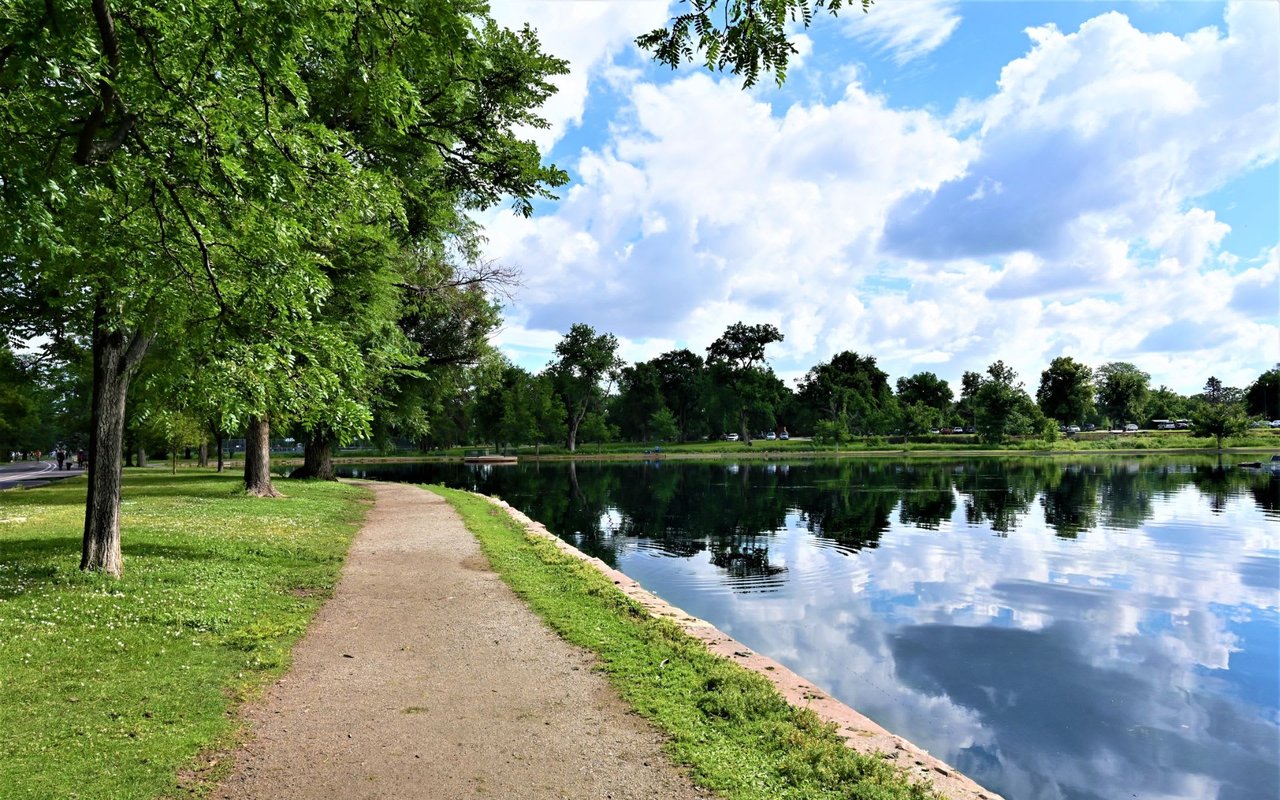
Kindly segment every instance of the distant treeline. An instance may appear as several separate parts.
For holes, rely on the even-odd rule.
[[[511,363],[501,363],[468,392],[458,394],[433,427],[429,444],[437,446],[477,441],[500,445],[564,444],[572,452],[580,441],[686,442],[735,435],[746,442],[773,433],[811,436],[831,444],[868,436],[916,436],[938,431],[975,433],[985,442],[997,443],[1020,436],[1052,441],[1061,431],[1090,428],[1150,427],[1157,420],[1193,429],[1198,435],[1227,436],[1243,430],[1250,420],[1280,419],[1280,366],[1266,371],[1246,388],[1228,387],[1210,376],[1202,392],[1188,397],[1163,386],[1152,388],[1149,375],[1131,363],[1111,362],[1094,368],[1066,356],[1053,359],[1041,373],[1033,395],[1014,370],[997,360],[982,372],[966,371],[957,390],[928,370],[891,380],[873,355],[844,351],[812,367],[793,387],[778,378],[766,360],[766,348],[784,337],[773,325],[732,324],[702,355],[687,349],[672,350],[647,361],[626,365],[618,358],[616,337],[575,324],[556,347],[556,358],[537,375]]]

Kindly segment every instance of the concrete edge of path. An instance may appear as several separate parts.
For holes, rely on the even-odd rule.
[[[670,619],[686,633],[702,641],[708,650],[767,678],[791,705],[813,711],[823,721],[834,724],[848,747],[863,754],[882,754],[910,775],[931,781],[936,790],[951,800],[1004,800],[1001,796],[983,787],[951,766],[907,740],[888,731],[861,713],[830,696],[799,675],[772,659],[749,649],[708,622],[693,616],[642,588],[636,581],[597,558],[589,556],[553,534],[546,527],[499,498],[476,494],[492,504],[505,510],[531,534],[551,542],[563,552],[592,566],[609,578],[623,593],[643,606],[652,617]]]

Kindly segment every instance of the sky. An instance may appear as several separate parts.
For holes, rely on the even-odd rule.
[[[1095,367],[1114,360],[1135,363],[1159,385],[1190,395],[1211,375],[1243,388],[1280,359],[1280,2],[959,2],[955,0],[880,0],[866,15],[855,7],[795,32],[797,51],[781,88],[768,76],[749,90],[735,76],[658,66],[632,43],[635,36],[662,25],[681,4],[659,0],[493,0],[494,17],[511,28],[529,22],[548,51],[571,62],[544,111],[549,128],[528,132],[572,181],[525,219],[502,207],[483,214],[487,256],[521,272],[494,343],[516,363],[537,372],[553,358],[554,345],[574,322],[615,334],[629,363],[684,346],[700,353],[733,322],[772,323],[786,338],[768,349],[770,365],[789,384],[842,350],[874,356],[891,379],[930,370],[958,388],[961,375],[1003,359],[1033,393],[1050,359],[1066,355]]]

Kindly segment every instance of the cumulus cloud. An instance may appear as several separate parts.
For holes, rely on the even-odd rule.
[[[1278,19],[1267,3],[1229,5],[1222,24],[1182,36],[1138,31],[1122,14],[1105,13],[1066,33],[1048,25],[1030,29],[1028,51],[1005,66],[995,93],[947,116],[899,106],[863,87],[855,71],[839,97],[781,101],[797,93],[742,92],[737,82],[694,72],[660,80],[623,63],[623,50],[588,47],[589,75],[604,75],[615,107],[593,141],[561,161],[577,179],[551,213],[526,220],[495,214],[485,217],[491,255],[523,269],[524,285],[509,313],[510,332],[563,331],[579,320],[620,335],[628,352],[649,353],[658,341],[700,350],[736,320],[774,323],[788,339],[771,350],[776,371],[792,378],[842,349],[874,354],[893,377],[928,368],[951,380],[1003,358],[1032,386],[1049,358],[1067,354],[1094,365],[1116,360],[1135,361],[1159,383],[1194,392],[1206,378],[1187,368],[1188,353],[1229,383],[1243,385],[1280,357],[1274,258],[1261,266],[1222,250],[1230,228],[1201,197],[1280,153],[1280,111],[1274,79]]]
[[[1180,212],[1183,204],[1216,188],[1247,169],[1275,158],[1280,142],[1274,81],[1238,78],[1277,74],[1274,9],[1258,3],[1240,3],[1229,10],[1225,35],[1210,27],[1183,37],[1139,32],[1122,13],[1110,12],[1085,22],[1076,33],[1064,33],[1052,25],[1029,29],[1033,50],[1003,68],[998,93],[986,101],[982,115],[981,150],[962,177],[905,199],[892,213],[886,232],[887,248],[906,255],[931,259],[986,256],[1024,250],[1052,257],[1067,253],[1103,219],[1100,233],[1165,246],[1185,260],[1197,263],[1227,230],[1206,211]],[[1180,234],[1191,221],[1199,237]]]
[[[490,4],[493,17],[508,28],[517,28],[527,23],[537,31],[543,51],[569,61],[570,73],[553,79],[558,91],[542,108],[542,116],[551,124],[548,129],[531,129],[526,134],[546,151],[559,141],[568,128],[581,124],[592,78],[612,67],[615,56],[629,47],[637,34],[663,25],[667,19],[667,3],[648,0],[616,0],[606,3],[587,0],[495,0]],[[620,73],[615,70],[607,76],[616,80],[634,78],[636,73]]]
[[[521,298],[529,326],[565,327],[577,319],[599,324],[627,337],[663,336],[689,338],[689,322],[719,304],[724,312],[770,316],[783,323],[828,302],[833,286],[852,292],[862,276],[849,260],[870,252],[888,206],[898,194],[913,187],[933,185],[959,170],[965,149],[925,112],[895,112],[854,84],[833,105],[795,105],[776,117],[768,104],[740,91],[735,83],[698,74],[663,85],[640,83],[631,90],[629,107],[607,148],[583,151],[577,163],[578,184],[569,191],[553,216],[526,220],[495,216],[487,222],[495,254],[525,266],[526,286]],[[707,330],[706,346],[732,319],[718,317]]]

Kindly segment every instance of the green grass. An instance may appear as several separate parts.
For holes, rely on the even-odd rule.
[[[176,476],[153,470],[126,470],[122,524],[125,575],[119,581],[78,571],[85,482],[74,480],[41,489],[0,493],[0,761],[0,798],[148,798],[206,792],[210,784],[191,775],[218,776],[205,755],[233,743],[237,727],[234,706],[255,694],[288,666],[291,648],[334,585],[365,507],[365,490],[332,483],[282,483],[287,499],[263,500],[243,496],[236,476],[184,469]]]
[[[669,751],[676,761],[689,766],[696,782],[735,800],[922,800],[934,797],[926,784],[917,784],[879,757],[858,754],[845,746],[832,727],[821,722],[812,712],[790,707],[766,679],[713,654],[669,621],[656,619],[614,587],[611,581],[590,566],[559,551],[552,543],[530,536],[509,515],[474,495],[432,486],[458,510],[499,574],[561,637],[595,652],[613,685],[633,708],[670,735]]]
[[[973,434],[930,434],[914,437],[904,443],[901,437],[864,437],[842,444],[839,448],[807,439],[782,441],[757,439],[751,444],[718,440],[680,443],[661,443],[661,452],[668,456],[742,457],[863,455],[894,454],[976,453],[1075,452],[1130,450],[1216,450],[1216,441],[1211,437],[1193,437],[1186,431],[1146,431],[1124,434],[1095,431],[1068,436],[1063,435],[1051,442],[1036,439],[1012,440],[998,445],[985,443]],[[547,459],[578,458],[642,457],[655,446],[651,443],[622,442],[594,443],[580,443],[576,452],[570,453],[563,445],[523,446],[514,449],[523,458],[538,456]],[[461,458],[467,450],[493,446],[480,444],[432,451],[340,451],[335,456],[347,460],[366,458]],[[1280,432],[1267,429],[1251,429],[1244,434],[1224,440],[1224,447],[1236,450],[1267,450],[1280,448]]]

